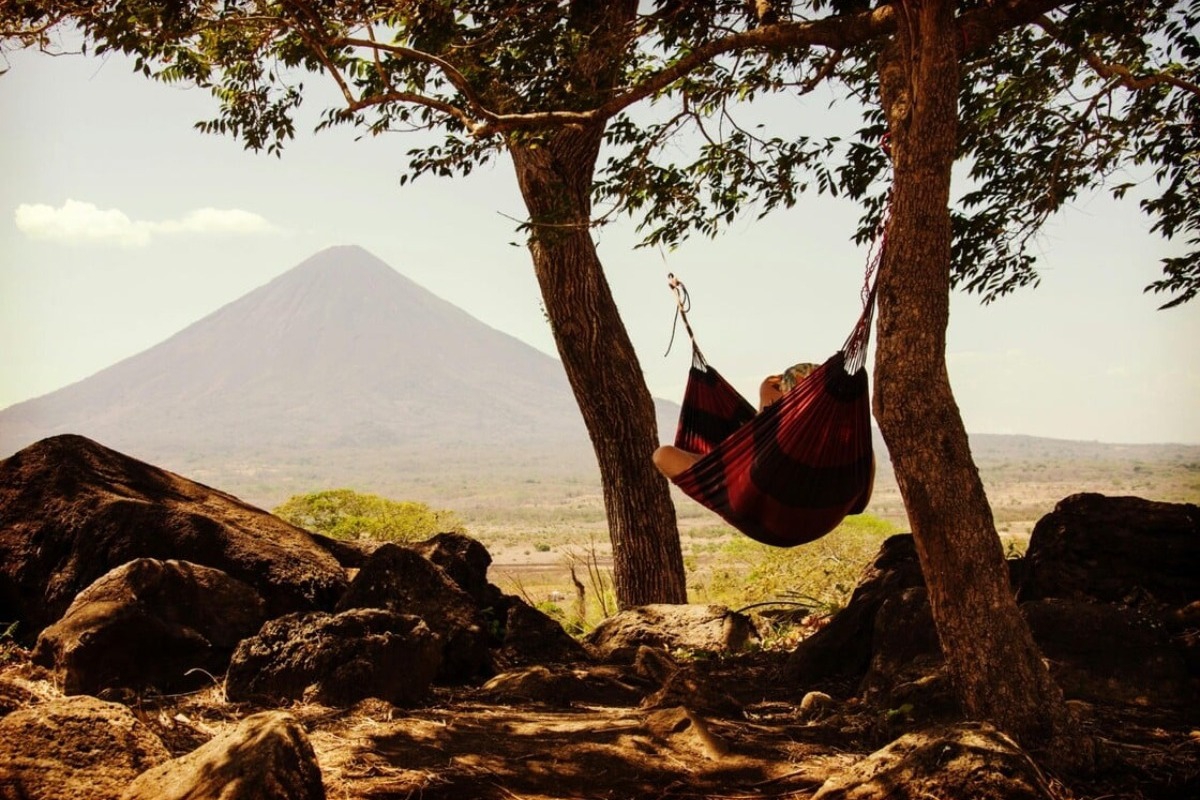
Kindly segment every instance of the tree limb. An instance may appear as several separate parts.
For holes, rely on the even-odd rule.
[[[445,75],[447,79],[463,96],[471,110],[484,119],[491,120],[503,116],[486,108],[466,77],[451,63],[431,53],[399,45],[381,43],[373,39],[362,39],[355,37],[340,37],[329,42],[329,46],[340,47],[346,46],[367,49],[377,53],[381,51],[429,64],[436,67]]]
[[[1165,71],[1145,75],[1141,77],[1136,76],[1130,68],[1124,65],[1105,62],[1096,52],[1081,47],[1076,49],[1097,74],[1103,78],[1116,80],[1119,84],[1133,91],[1140,91],[1161,83],[1166,83],[1200,97],[1200,85],[1177,77]],[[1035,20],[1036,24],[1054,39],[1065,46],[1070,47],[1060,27],[1047,17],[1041,16]]]
[[[1078,0],[1003,0],[963,14],[959,18],[959,24],[962,40],[962,52],[969,52],[981,49],[989,45],[1005,32],[1019,26],[1032,23],[1053,10],[1075,4]]]

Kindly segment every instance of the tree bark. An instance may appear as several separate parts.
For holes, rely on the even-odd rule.
[[[607,283],[590,231],[592,179],[602,136],[602,126],[562,128],[533,143],[511,143],[510,150],[521,191],[530,215],[529,248],[557,348],[592,441],[599,466],[613,554],[617,604],[623,609],[650,603],[686,603],[686,580],[674,506],[666,482],[653,466],[651,456],[659,441],[654,402],[645,384],[640,365]]]
[[[968,446],[968,437],[950,387],[945,358],[950,293],[951,227],[949,207],[951,171],[956,152],[959,36],[951,0],[898,1],[897,33],[880,58],[881,95],[888,122],[894,173],[890,217],[878,279],[878,316],[874,411],[891,455],[928,588],[932,612],[950,674],[969,716],[990,720],[1024,746],[1064,768],[1085,767],[1092,757],[1043,661],[1017,605],[985,492]]]

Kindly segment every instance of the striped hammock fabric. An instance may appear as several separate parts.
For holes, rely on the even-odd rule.
[[[681,282],[669,275],[670,285],[676,293],[679,314],[691,339],[693,358],[674,443],[676,447],[702,456],[672,481],[691,498],[714,511],[747,536],[769,545],[789,547],[811,542],[830,532],[848,515],[862,513],[870,499],[875,473],[866,356],[874,310],[877,254],[869,264],[862,295],[864,310],[841,349],[760,414],[704,359],[686,315],[691,303]]]
[[[874,475],[869,392],[865,366],[848,371],[845,351],[839,351],[776,403],[759,413],[710,366],[692,366],[674,446],[705,455],[673,480],[690,497],[714,511],[747,536],[769,545],[788,547],[808,543],[832,531],[847,515],[861,513],[870,498]]]

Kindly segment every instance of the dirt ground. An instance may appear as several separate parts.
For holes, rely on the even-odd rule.
[[[500,696],[481,687],[441,687],[422,708],[403,709],[370,699],[345,710],[301,703],[287,708],[308,730],[330,800],[398,800],[412,798],[470,800],[548,800],[552,798],[718,798],[729,800],[810,798],[826,779],[906,732],[906,719],[869,709],[852,700],[842,700],[823,713],[804,712],[795,691],[779,679],[784,652],[761,652],[694,664],[708,695],[724,697],[723,709],[698,713],[676,706],[650,707],[643,692],[612,668],[578,669],[580,693],[538,701]],[[1170,800],[1200,797],[1200,734],[1194,721],[1154,708],[1080,706],[1088,732],[1100,741],[1101,769],[1086,780],[1045,776],[1053,796],[1063,800]],[[183,755],[263,708],[226,702],[219,684],[199,692],[173,696],[119,696],[161,738],[174,756]],[[29,687],[35,702],[58,695],[42,670],[11,654],[0,676]]]

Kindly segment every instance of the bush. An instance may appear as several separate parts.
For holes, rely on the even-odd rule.
[[[744,537],[739,537],[723,546],[717,561],[722,567],[713,571],[708,593],[718,601],[735,608],[775,600],[797,601],[824,611],[832,611],[845,606],[865,567],[877,556],[883,541],[898,530],[892,523],[869,515],[848,517],[836,530],[814,542],[793,548],[779,548],[763,545]]]
[[[273,510],[273,514],[298,527],[336,539],[369,539],[381,541],[416,541],[443,532],[465,532],[464,528],[454,512],[430,509],[425,503],[391,500],[371,494],[362,494],[349,489],[336,489],[294,496]]]

